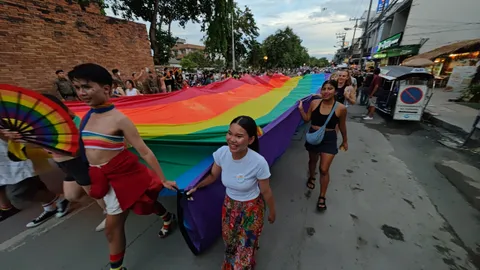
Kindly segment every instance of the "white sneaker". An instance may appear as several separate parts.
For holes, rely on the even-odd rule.
[[[105,219],[96,227],[95,231],[98,232],[100,232],[104,230],[105,228],[106,223],[106,219]]]
[[[364,120],[373,120],[373,117],[367,116],[362,119]]]

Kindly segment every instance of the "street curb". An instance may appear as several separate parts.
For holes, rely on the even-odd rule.
[[[436,117],[437,116],[430,113],[431,112],[424,111],[422,118],[424,120],[428,121],[434,125],[442,128],[448,131],[461,136],[466,137],[469,133],[467,132],[462,128],[449,123],[440,119]]]
[[[475,180],[470,177],[466,175],[460,170],[455,169],[448,165],[449,161],[443,161],[441,162],[435,162],[435,168],[447,178],[464,196],[467,200],[469,202],[478,210],[480,210],[480,188],[479,186],[480,182]],[[479,171],[474,166],[473,169]],[[463,166],[468,166],[467,164]],[[477,184],[475,187],[475,182]]]

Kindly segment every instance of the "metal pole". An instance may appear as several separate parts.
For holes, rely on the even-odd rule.
[[[363,44],[362,49],[360,62],[360,66],[362,69],[362,62],[365,62],[366,64],[366,60],[364,61],[363,59],[365,54],[363,49],[366,45],[367,51],[368,49],[369,36],[368,34],[369,22],[370,14],[373,2],[373,0],[370,0],[369,7],[367,14],[366,24],[364,34],[364,41],[366,40],[365,44]]]
[[[356,29],[358,25],[358,19],[356,19],[356,23],[355,23],[353,35],[351,44],[350,45],[351,50],[350,55],[351,58],[353,58],[354,46],[353,48],[354,42],[354,41],[356,33]]]
[[[235,69],[235,46],[234,39],[235,41],[234,32],[234,13],[235,9],[232,1],[232,34],[232,71],[236,70]]]

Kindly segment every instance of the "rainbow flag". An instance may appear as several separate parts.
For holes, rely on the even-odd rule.
[[[238,80],[230,79],[202,87],[195,87],[171,93],[120,98],[114,99],[115,106],[132,120],[137,127],[141,136],[156,155],[168,179],[175,180],[181,190],[187,190],[195,185],[209,170],[213,162],[212,153],[225,143],[225,135],[231,120],[240,115],[250,115],[264,131],[260,139],[260,153],[266,158],[270,165],[288,148],[291,138],[301,121],[300,116],[296,109],[298,100],[303,99],[308,103],[311,94],[316,93],[327,77],[323,73],[291,78],[281,75],[255,77],[245,76]],[[186,200],[181,193],[177,193],[180,229],[187,243],[194,254],[198,254],[213,244],[221,232],[221,209],[225,193],[224,187],[219,180],[214,184],[195,192],[193,201]],[[70,102],[67,104],[78,116],[83,117],[89,108],[81,102]],[[174,195],[175,193],[164,190],[160,195]]]

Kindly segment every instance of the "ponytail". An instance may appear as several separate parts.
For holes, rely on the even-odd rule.
[[[254,138],[254,140],[248,147],[252,150],[258,153],[259,153],[260,149],[259,148],[259,140],[258,135],[255,135]]]

